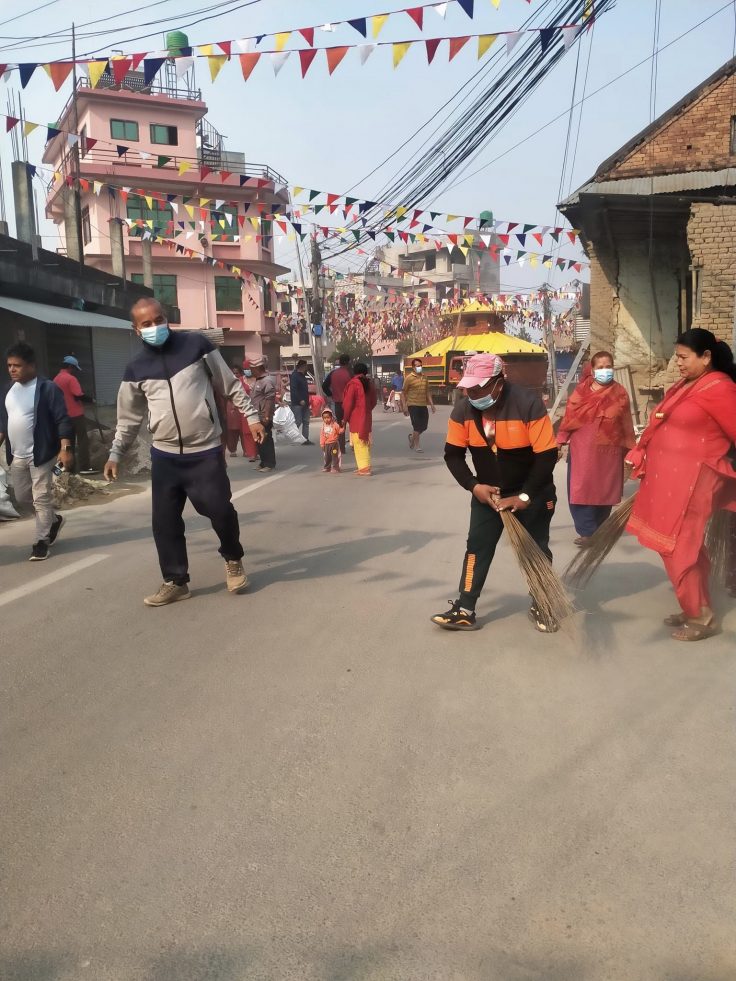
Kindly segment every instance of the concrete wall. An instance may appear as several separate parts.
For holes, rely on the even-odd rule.
[[[647,141],[634,150],[620,163],[604,175],[605,179],[614,179],[699,170],[716,170],[735,165],[736,157],[730,153],[730,136],[732,108],[736,103],[736,79],[732,76],[718,82],[702,92],[694,102],[673,119],[666,123]]]
[[[688,225],[688,241],[693,265],[700,266],[701,289],[700,310],[696,307],[694,298],[692,326],[708,329],[721,339],[732,345],[736,343],[734,320],[736,309],[735,286],[736,282],[736,205],[714,205],[707,203],[696,203],[691,206],[691,213]]]

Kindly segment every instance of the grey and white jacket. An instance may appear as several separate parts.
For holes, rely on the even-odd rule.
[[[172,331],[163,345],[156,347],[144,343],[142,351],[127,365],[118,395],[117,406],[117,428],[110,454],[112,462],[118,462],[132,445],[143,423],[146,419],[154,448],[167,453],[184,454],[199,452],[221,446],[221,430],[215,398],[215,391],[230,400],[250,423],[258,422],[259,418],[240,382],[225,363],[218,349],[203,335],[196,332]]]

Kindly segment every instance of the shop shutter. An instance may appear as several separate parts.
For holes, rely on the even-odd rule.
[[[92,329],[96,398],[100,405],[114,405],[117,399],[117,395],[126,364],[140,348],[140,342],[132,330],[100,328]]]

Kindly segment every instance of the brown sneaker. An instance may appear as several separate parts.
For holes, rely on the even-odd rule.
[[[241,560],[226,560],[226,584],[229,593],[237,593],[248,586],[248,580]]]
[[[191,594],[187,585],[177,585],[172,582],[163,582],[156,593],[144,598],[144,605],[157,607],[166,605],[191,598]]]

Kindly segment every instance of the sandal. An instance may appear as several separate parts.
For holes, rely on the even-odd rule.
[[[681,613],[668,616],[663,620],[664,624],[671,627],[679,627],[683,626],[688,622],[685,614]]]
[[[710,623],[704,624],[691,621],[686,622],[676,631],[671,634],[673,639],[684,642],[693,642],[707,639],[714,636],[720,632],[719,627],[713,619]]]

